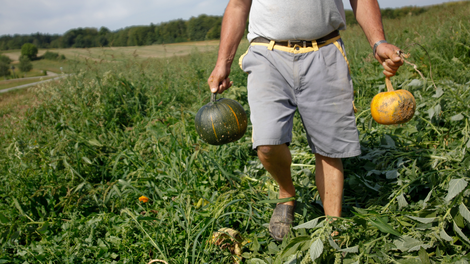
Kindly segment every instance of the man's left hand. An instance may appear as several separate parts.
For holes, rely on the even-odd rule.
[[[401,50],[397,47],[391,44],[387,43],[383,43],[377,46],[375,57],[382,65],[384,67],[384,71],[383,72],[385,76],[390,77],[394,76],[401,65],[403,65],[403,60],[399,55],[399,51]]]

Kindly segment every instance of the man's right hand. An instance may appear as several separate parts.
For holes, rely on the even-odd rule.
[[[225,66],[227,67],[216,65],[209,78],[208,79],[208,84],[212,93],[218,93],[220,94],[232,86],[233,82],[231,82],[228,76],[229,76],[230,70],[230,66]]]
[[[233,85],[229,78],[230,68],[238,47],[239,43],[245,32],[245,28],[251,5],[252,0],[230,0],[225,10],[222,25],[219,49],[217,63],[208,80],[208,84],[212,93],[222,93]]]

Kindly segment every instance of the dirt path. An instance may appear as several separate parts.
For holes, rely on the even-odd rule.
[[[40,81],[32,83],[21,85],[14,87],[9,88],[1,90],[0,89],[0,94],[3,93],[5,93],[13,90],[25,88],[27,87],[36,85],[47,82],[60,79],[68,76],[69,74],[60,75],[60,77],[58,74],[51,72],[48,71],[48,76],[57,76],[51,79]],[[23,78],[20,80],[29,79],[34,79],[34,78],[38,79],[45,76],[41,76],[39,77],[33,77]],[[49,74],[49,73],[53,73],[50,75]]]

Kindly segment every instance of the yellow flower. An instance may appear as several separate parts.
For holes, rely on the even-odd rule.
[[[149,198],[145,196],[141,196],[140,198],[139,196],[139,201],[142,202],[147,203],[149,200]]]

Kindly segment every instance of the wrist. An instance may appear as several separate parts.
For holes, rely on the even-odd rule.
[[[380,44],[387,43],[389,43],[385,40],[380,40],[376,42],[373,47],[373,55],[375,58],[377,48]]]

